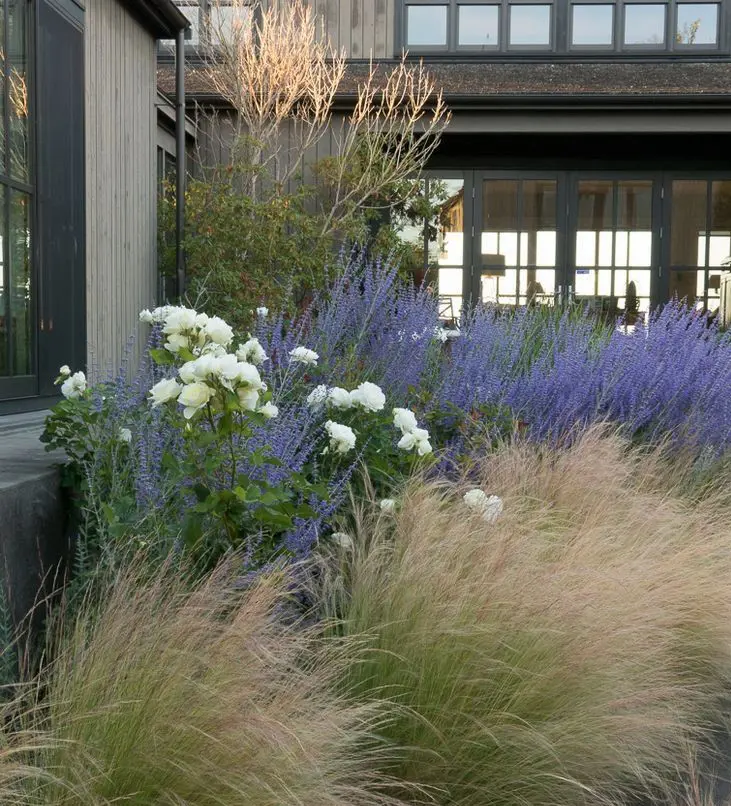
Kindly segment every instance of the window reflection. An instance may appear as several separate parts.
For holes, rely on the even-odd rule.
[[[28,3],[24,0],[8,0],[7,32],[8,50],[6,57],[6,79],[8,83],[9,152],[10,158],[9,172],[13,178],[27,182],[29,178],[28,90],[27,85],[27,67]]]
[[[676,32],[676,43],[684,45],[715,45],[717,41],[719,9],[718,4],[691,3],[684,3],[677,6]]]
[[[407,6],[407,44],[414,46],[445,46],[447,42],[447,24],[448,6]]]
[[[401,208],[396,208],[392,211],[391,222],[402,245],[400,257],[401,265],[411,272],[415,283],[419,285],[424,282],[438,298],[440,318],[452,323],[460,317],[463,301],[464,253],[464,179],[435,178],[420,179],[417,195]]]
[[[676,180],[672,182],[671,201],[671,270],[670,293],[680,299],[695,300],[698,307],[716,311],[719,303],[721,267],[725,265],[731,253],[731,181]]]
[[[9,266],[10,270],[10,316],[12,355],[11,373],[15,375],[26,375],[32,373],[32,320],[30,310],[31,280],[30,257],[30,200],[28,195],[15,190],[10,190]]]
[[[510,21],[509,25],[510,37],[510,45],[519,46],[550,46],[551,38],[550,32],[551,24],[551,5],[525,5],[512,4],[510,8]]]
[[[459,45],[468,46],[497,47],[499,43],[499,5],[459,5],[459,16],[458,39]]]
[[[248,29],[251,22],[251,8],[238,3],[232,4],[221,1],[213,4],[210,9],[209,23],[209,40],[214,45],[222,42],[237,41],[241,34]]]
[[[577,218],[577,230],[575,234],[575,269],[573,294],[577,297],[589,297],[606,313],[613,315],[623,314],[627,322],[632,324],[635,317],[649,310],[653,245],[652,218],[653,184],[651,180],[585,180],[578,183]]]
[[[572,8],[572,44],[584,46],[612,46],[614,39],[613,33],[614,21],[614,6],[597,4],[585,5],[574,4]]]
[[[626,45],[662,46],[665,42],[665,30],[666,6],[659,4],[648,5],[628,3],[624,5],[625,13],[624,41]]]
[[[556,208],[557,184],[555,180],[513,180],[491,179],[483,182],[483,219],[480,237],[481,298],[483,302],[505,305],[521,305],[554,302],[556,287]]]

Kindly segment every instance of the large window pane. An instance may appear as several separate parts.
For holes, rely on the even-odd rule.
[[[652,194],[653,184],[651,180],[622,180],[617,183],[618,199],[618,227],[622,229],[641,230],[650,230],[652,217]]]
[[[407,9],[407,44],[411,46],[445,46],[447,42],[447,28],[448,6],[417,6],[409,5]]]
[[[705,257],[707,217],[707,182],[694,180],[677,180],[672,182],[671,199],[671,262],[672,266],[703,267],[706,263]]]
[[[9,100],[9,135],[10,173],[12,177],[27,182],[29,178],[28,96],[27,72],[28,3],[24,0],[8,0],[8,50],[6,62]]]
[[[6,376],[11,374],[12,359],[10,353],[11,306],[11,287],[8,266],[5,252],[7,240],[5,230],[5,189],[0,185],[0,376]]]
[[[588,180],[579,182],[578,189],[578,229],[599,231],[611,228],[613,219],[613,185],[611,181]]]
[[[10,190],[10,201],[9,261],[10,265],[10,324],[12,352],[12,374],[18,375],[32,374],[32,336],[30,249],[30,196],[18,191]]]
[[[709,241],[709,266],[722,266],[731,255],[731,181],[717,181],[712,183],[711,192],[711,215]]]
[[[209,25],[210,35],[210,40],[212,44],[231,41],[238,42],[251,23],[251,9],[238,3],[232,5],[221,2],[212,4],[210,11]]]
[[[462,307],[462,290],[464,255],[464,181],[460,179],[431,179],[429,183],[429,191],[432,204],[437,206],[438,211],[431,225],[427,227],[428,251],[430,269],[436,266],[440,316],[443,320],[451,321],[459,317]]]
[[[717,44],[719,8],[718,4],[691,3],[683,3],[677,5],[676,35],[676,43],[684,45],[713,45]]]
[[[572,46],[612,46],[614,38],[613,34],[614,20],[614,5],[607,5],[593,4],[589,5],[572,5]]]
[[[510,6],[510,44],[517,46],[549,46],[551,41],[550,31],[551,27],[551,5],[519,5],[515,4]]]
[[[459,17],[458,36],[458,44],[464,46],[472,46],[495,47],[499,46],[499,5],[459,5],[458,10]]]
[[[624,41],[626,45],[662,46],[665,42],[665,24],[666,6],[658,4],[649,5],[627,3],[625,7],[625,20]]]
[[[5,7],[4,3],[0,3],[0,173],[6,173],[5,154],[6,146],[4,134],[6,80],[5,76],[6,70],[6,63],[4,49],[6,18],[5,20]],[[2,308],[0,306],[0,313]]]

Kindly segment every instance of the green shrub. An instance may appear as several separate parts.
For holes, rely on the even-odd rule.
[[[501,497],[505,508],[494,523],[461,500],[467,485],[416,484],[407,491],[396,514],[363,521],[349,562],[326,585],[326,606],[341,616],[344,634],[369,636],[367,647],[350,669],[349,684],[365,699],[393,700],[405,707],[384,730],[389,740],[404,749],[394,772],[399,779],[425,786],[439,804],[536,806],[615,802],[672,791],[692,745],[701,746],[720,725],[731,671],[730,508],[692,507],[656,487],[656,460],[638,453],[626,454],[623,443],[591,433],[563,453],[513,445],[485,459],[478,488]]]

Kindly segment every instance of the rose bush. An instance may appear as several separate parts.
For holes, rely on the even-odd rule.
[[[433,452],[426,429],[416,427],[416,415],[402,408],[388,410],[386,395],[377,384],[365,380],[350,390],[313,383],[308,373],[318,368],[319,353],[301,344],[288,349],[281,389],[275,372],[266,380],[261,376],[271,359],[256,335],[237,341],[231,327],[223,319],[180,306],[164,306],[139,314],[142,325],[152,325],[149,347],[134,397],[122,395],[110,383],[88,387],[82,374],[65,367],[58,379],[64,399],[48,418],[45,437],[49,447],[65,449],[77,478],[94,480],[80,489],[86,520],[87,546],[100,553],[105,535],[118,547],[139,546],[132,538],[141,531],[159,534],[154,549],[162,560],[172,550],[189,552],[205,569],[227,550],[244,550],[250,567],[256,568],[282,555],[300,556],[331,531],[330,522],[345,497],[346,485],[362,462],[384,494],[420,460]],[[129,453],[127,474],[123,480],[95,470],[100,440],[116,432],[119,448]],[[142,476],[149,471],[151,458],[158,476],[154,489],[145,491]],[[168,521],[160,531],[148,526],[161,512]],[[159,444],[153,457],[148,452],[151,428]],[[124,425],[118,424],[120,407],[125,409]],[[100,510],[94,502],[107,497]]]

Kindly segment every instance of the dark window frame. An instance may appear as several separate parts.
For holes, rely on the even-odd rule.
[[[11,84],[10,80],[9,0],[0,0],[3,4],[2,12],[5,18],[1,45],[5,58],[0,61],[0,72],[3,78],[0,90],[3,94],[3,154],[0,160],[0,195],[2,193],[0,234],[4,234],[2,246],[2,261],[5,280],[7,284],[7,297],[0,311],[6,322],[5,361],[8,373],[0,375],[0,400],[37,395],[39,366],[38,353],[38,331],[39,301],[42,290],[39,284],[36,236],[37,227],[36,158],[35,58],[36,51],[35,20],[35,4],[17,2],[22,5],[25,16],[24,47],[24,76],[27,101],[25,147],[26,175],[23,179],[15,177],[10,166],[11,154]],[[27,328],[30,341],[28,351],[31,371],[21,374],[13,371],[13,337],[10,325],[12,284],[10,274],[13,270],[10,251],[11,229],[11,199],[13,193],[25,195],[28,207],[27,214],[29,233],[28,259],[29,263],[29,293],[30,303],[27,310],[29,321]]]
[[[514,55],[538,56],[543,55],[574,57],[677,58],[708,58],[728,56],[731,45],[731,15],[728,11],[728,0],[633,0],[396,0],[396,41],[395,56],[405,51],[414,56],[482,58],[507,57]],[[551,41],[549,46],[510,45],[508,41],[510,8],[512,4],[552,5],[550,29]],[[573,5],[613,5],[613,45],[572,45]],[[499,5],[499,45],[460,45],[458,41],[459,9],[463,5]],[[416,46],[408,44],[407,7],[420,5],[448,6],[447,46]],[[657,45],[625,45],[624,40],[625,10],[628,5],[661,5],[665,7],[665,42]],[[676,42],[678,5],[717,5],[716,44],[693,44]]]

